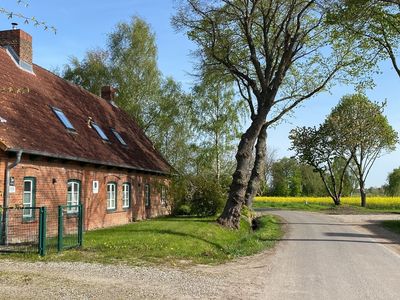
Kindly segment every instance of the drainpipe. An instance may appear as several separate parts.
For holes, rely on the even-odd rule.
[[[3,230],[1,231],[3,236],[0,239],[1,240],[3,244],[7,244],[7,225],[8,221],[7,217],[8,211],[6,208],[8,208],[9,200],[9,188],[10,174],[10,170],[14,168],[20,163],[22,155],[22,150],[18,150],[16,160],[12,163],[11,164],[7,163],[6,169],[5,180],[5,187],[3,205],[3,210],[2,223],[1,225]]]

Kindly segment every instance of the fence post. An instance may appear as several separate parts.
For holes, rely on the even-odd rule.
[[[83,205],[81,204],[79,204],[78,211],[78,243],[79,247],[82,247],[83,243]]]
[[[63,245],[63,208],[62,206],[58,206],[58,241],[57,246],[58,252],[62,251]]]
[[[46,207],[40,207],[39,213],[40,211],[39,218],[39,254],[40,256],[44,256],[46,251],[46,227],[47,211]]]
[[[9,208],[7,207],[3,207],[1,212],[0,221],[1,219],[0,230],[0,234],[1,232],[0,239],[0,244],[5,245],[9,244],[8,243],[7,238],[8,240],[8,220]]]
[[[3,214],[3,210],[0,206],[0,245],[3,244],[3,225],[2,218]]]

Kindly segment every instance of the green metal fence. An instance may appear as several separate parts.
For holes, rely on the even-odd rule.
[[[37,253],[43,257],[47,252],[63,251],[63,250],[82,246],[83,236],[83,212],[82,205],[74,206],[60,206],[53,209],[49,209],[45,207],[18,207],[0,208],[0,252],[18,252]]]
[[[82,205],[64,206],[58,206],[58,235],[57,250],[60,251],[76,247],[82,247],[83,231],[83,216]]]
[[[45,252],[46,226],[46,207],[9,207],[0,209],[0,251],[5,252],[36,252],[43,256]]]

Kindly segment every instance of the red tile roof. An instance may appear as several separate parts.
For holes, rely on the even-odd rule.
[[[8,121],[0,124],[0,143],[6,151],[13,151],[22,150],[26,153],[126,168],[147,171],[157,173],[169,173],[171,168],[167,161],[155,150],[153,145],[134,120],[119,108],[115,107],[105,100],[63,79],[36,65],[33,66],[34,75],[20,69],[4,49],[0,47],[0,117]],[[68,131],[53,112],[52,107],[61,109],[76,129],[76,134]],[[89,117],[102,128],[109,139],[110,143],[103,141],[94,129],[88,126]],[[123,146],[112,133],[111,128],[115,128],[129,146]]]

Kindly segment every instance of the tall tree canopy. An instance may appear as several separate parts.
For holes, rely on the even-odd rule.
[[[291,140],[292,145],[291,149],[295,151],[297,159],[301,162],[309,165],[319,173],[328,194],[332,199],[335,205],[340,205],[344,187],[346,175],[348,171],[348,167],[352,159],[352,152],[341,146],[340,141],[335,138],[339,136],[325,123],[318,128],[312,127],[299,127],[292,130],[289,137]]]
[[[383,105],[371,102],[365,95],[359,94],[344,96],[319,128],[297,128],[291,131],[292,148],[299,160],[309,164],[319,172],[330,195],[334,200],[335,204],[340,204],[340,199],[345,181],[348,166],[357,179],[361,196],[361,205],[366,207],[366,197],[365,182],[371,169],[377,158],[386,152],[393,151],[398,141],[398,135],[390,125],[387,119],[383,114]],[[325,179],[327,174],[329,179]]]
[[[392,128],[387,119],[383,114],[383,105],[370,101],[365,95],[359,94],[344,96],[328,117],[326,121],[327,125],[331,128],[335,134],[335,138],[341,146],[351,152],[354,165],[351,165],[351,169],[358,179],[361,198],[361,206],[366,207],[366,201],[365,182],[376,159],[387,152],[393,151],[398,141],[398,133]]]
[[[360,46],[366,50],[365,63],[369,65],[383,59],[389,59],[391,62],[398,76],[400,77],[400,66],[398,61],[400,40],[400,0],[333,0],[330,7],[329,22],[338,26],[338,33],[342,39],[350,39],[359,41]]]
[[[220,183],[221,173],[230,167],[231,159],[226,157],[232,155],[233,143],[239,136],[241,112],[243,107],[242,103],[236,99],[232,82],[227,82],[222,78],[212,73],[205,73],[201,78],[200,82],[193,88],[192,117],[198,140],[198,146],[203,149],[202,161],[202,165],[210,171],[212,176]]]
[[[342,71],[355,63],[354,57],[359,51],[351,44],[340,43],[340,52],[337,48],[338,43],[331,39],[331,26],[324,26],[326,11],[322,1],[311,0],[307,1],[301,0],[219,0],[213,1],[183,0],[173,21],[178,29],[186,30],[188,37],[198,45],[198,55],[200,66],[211,68],[235,81],[242,96],[247,102],[250,117],[249,126],[241,136],[236,155],[236,167],[225,208],[218,220],[220,224],[235,228],[239,227],[240,213],[250,176],[253,149],[260,133],[270,125],[275,123],[300,103],[326,88],[330,81],[343,75]]]
[[[133,17],[129,22],[123,22],[118,24],[112,33],[109,34],[108,39],[107,49],[103,50],[99,49],[88,51],[82,61],[74,57],[71,58],[70,64],[65,67],[63,76],[64,78],[82,86],[86,89],[99,95],[101,86],[106,85],[111,85],[118,90],[116,101],[121,107],[136,119],[145,130],[152,125],[154,108],[158,106],[157,100],[159,99],[162,77],[157,65],[157,47],[155,41],[155,37],[148,24],[143,20],[137,17]]]

